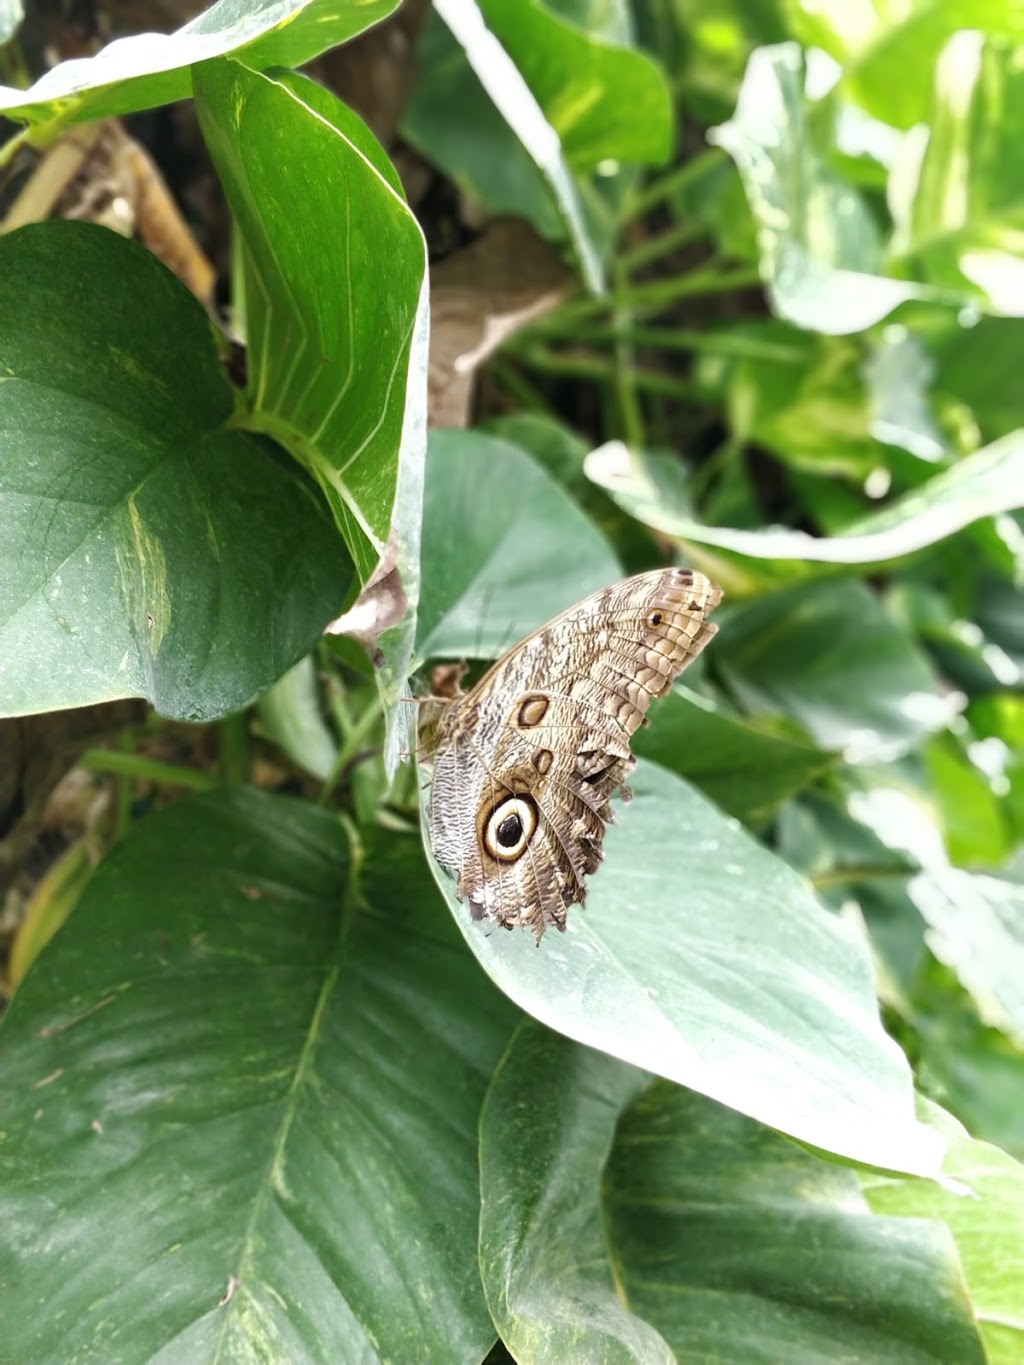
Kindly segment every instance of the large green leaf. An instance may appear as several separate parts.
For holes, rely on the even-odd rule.
[[[984,1026],[970,997],[961,987],[953,972],[929,956],[914,983],[912,1002],[914,1035],[921,1089],[952,1110],[976,1137],[998,1144],[1019,1160],[1024,1160],[1024,1112],[1019,1099],[1024,1090],[1024,1048],[1017,1047],[1003,1031]]]
[[[618,1115],[646,1084],[644,1073],[559,1037],[531,1021],[517,1030],[489,1088],[480,1121],[481,1210],[480,1221],[480,1272],[493,1319],[516,1361],[586,1361],[588,1365],[621,1365],[625,1362],[671,1365],[676,1359],[655,1330],[631,1312],[621,1295],[613,1248],[608,1245],[598,1194]]]
[[[762,823],[779,805],[826,768],[831,760],[828,754],[797,739],[759,727],[726,714],[707,699],[680,686],[657,707],[657,724],[637,732],[632,743],[635,753],[652,759],[696,784],[723,809],[748,824]]]
[[[814,146],[805,105],[803,52],[795,43],[785,43],[755,50],[750,57],[734,116],[708,136],[732,155],[740,171],[752,213],[758,225],[762,275],[774,310],[781,316],[809,330],[838,334],[860,331],[879,321],[905,300],[931,296],[921,285],[884,276],[880,232],[866,203],[857,192],[834,174]]]
[[[344,42],[393,12],[399,0],[260,0],[256,5],[243,0],[220,0],[170,36],[148,32],[114,40],[94,56],[63,61],[26,90],[0,86],[0,107],[8,117],[36,124],[54,123],[61,125],[85,119],[121,115],[186,98],[190,93],[190,66],[230,52],[243,52],[248,66],[260,69],[272,65],[299,66],[330,47]]]
[[[853,1173],[797,1149],[773,1133],[694,1094],[659,1081],[621,1120],[604,1182],[607,1235],[614,1248],[622,1292],[633,1308],[657,1327],[681,1361],[704,1359],[752,1362],[805,1361],[967,1365],[985,1361],[952,1238],[938,1219],[872,1216]]]
[[[797,586],[740,607],[725,619],[713,655],[714,667],[735,698],[751,713],[778,712],[799,721],[822,748],[842,750],[847,761],[862,762],[894,758],[949,720],[951,713],[922,657],[872,592],[859,581],[822,580]]]
[[[504,1341],[517,1360],[584,1360],[600,1365],[668,1360],[779,1361],[980,1362],[983,1358],[951,1237],[937,1220],[872,1216],[855,1176],[710,1101],[661,1080],[649,1086],[643,1073],[530,1024],[518,1029],[492,1082],[481,1116],[481,1272],[491,1309]]]
[[[893,4],[888,0],[867,0],[854,6],[847,0],[816,0],[814,6],[787,1],[788,16],[794,32],[806,45],[825,49],[842,67],[846,91],[878,119],[904,129],[926,119],[936,62],[946,41],[959,30],[970,29],[1020,40],[1024,37],[1024,16],[1018,6],[1005,0],[916,0],[908,4]]]
[[[422,596],[417,649],[421,657],[491,658],[580,598],[617,580],[622,573],[609,545],[573,501],[525,451],[503,440],[473,432],[433,431],[430,438],[423,515]]]
[[[427,26],[421,51],[421,73],[402,123],[403,136],[494,213],[512,213],[529,218],[542,235],[554,238],[568,234],[576,249],[585,279],[593,289],[601,281],[600,247],[594,209],[589,214],[580,193],[587,183],[578,179],[599,167],[610,171],[615,163],[663,163],[671,148],[672,116],[669,89],[661,69],[644,53],[608,41],[588,26],[577,27],[535,0],[480,0],[480,4],[441,2]],[[620,117],[623,106],[632,110],[629,119]]]
[[[872,1210],[903,1219],[941,1219],[952,1230],[962,1262],[965,1278],[984,1344],[988,1365],[1016,1365],[1024,1353],[1024,1166],[997,1148],[975,1139],[935,1106],[928,1107],[938,1125],[946,1132],[948,1146],[943,1165],[944,1183],[880,1177],[873,1173],[861,1173],[860,1180]]]
[[[1005,1031],[1024,1047],[1024,887],[1017,883],[950,868],[926,872],[911,881],[907,891],[929,927],[928,942],[937,956],[955,971],[965,988],[970,992],[984,1021]]]
[[[1024,251],[1020,235],[1024,226],[1024,72],[1020,70],[1019,50],[1002,42],[989,41],[973,28],[950,38],[937,63],[935,99],[927,141],[916,160],[904,156],[892,169],[888,197],[897,223],[891,248],[903,271],[941,288],[976,298],[983,308],[1002,314],[1024,315]]]
[[[879,564],[920,551],[982,519],[1024,506],[1024,430],[1018,430],[955,463],[881,510],[847,525],[841,534],[823,538],[785,527],[749,529],[703,525],[688,508],[665,498],[665,481],[657,477],[657,456],[632,456],[621,443],[612,442],[592,452],[585,465],[588,476],[646,525],[679,538],[757,558],[853,565]]]
[[[29,227],[0,240],[0,347],[5,378],[0,388],[0,492],[5,533],[0,544],[2,709],[6,714],[42,711],[128,696],[146,696],[166,716],[207,719],[238,709],[306,653],[339,606],[351,580],[351,563],[311,484],[265,440],[228,428],[234,400],[217,355],[209,319],[181,284],[148,253],[101,228],[63,221]]]
[[[151,816],[102,864],[73,914],[22,984],[3,1023],[0,1173],[5,1358],[13,1361],[212,1360],[348,1362],[480,1360],[493,1338],[477,1272],[477,1118],[485,1087],[512,1025],[512,1013],[462,948],[433,891],[416,844],[409,836],[375,837],[358,867],[337,818],[312,806],[247,791],[209,794]]]
[[[455,898],[453,881],[436,868],[434,873],[471,948],[498,986],[534,1017],[573,1039],[680,1082],[817,1147],[873,1164],[927,1172],[937,1163],[935,1140],[913,1120],[910,1069],[878,1022],[870,966],[862,943],[816,901],[804,880],[678,778],[650,763],[638,765],[635,798],[606,836],[606,859],[592,880],[586,909],[571,911],[565,937],[550,932],[539,947],[525,930],[504,933],[472,920]]]
[[[425,432],[427,343],[426,256],[422,235],[402,196],[397,176],[366,127],[329,92],[293,72],[255,73],[233,60],[202,65],[195,74],[197,105],[203,131],[229,199],[245,250],[250,367],[246,424],[275,435],[316,477],[339,523],[364,582],[374,570],[391,532],[408,609],[402,623],[382,639],[380,679],[385,700],[393,704],[403,695],[414,636]]]

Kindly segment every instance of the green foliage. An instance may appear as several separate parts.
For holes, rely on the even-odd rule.
[[[578,296],[503,350],[490,376],[505,411],[484,430],[426,432],[427,324],[425,243],[387,156],[355,114],[292,67],[387,15],[381,0],[239,5],[224,0],[175,36],[127,39],[2,97],[39,142],[67,123],[191,96],[238,231],[235,311],[248,345],[245,388],[228,383],[218,330],[172,276],[140,247],[82,223],[44,222],[0,239],[0,706],[7,717],[140,695],[164,717],[221,722],[227,787],[171,802],[133,824],[124,777],[117,841],[90,877],[83,845],[17,956],[31,959],[0,1029],[1,1360],[482,1361],[499,1338],[516,1361],[1012,1362],[1024,1351],[1024,994],[1024,477],[1021,21],[1010,3],[891,6],[709,0],[440,3],[426,25],[404,136],[490,211],[515,211],[574,252],[583,282],[611,281],[607,296]],[[473,922],[422,844],[420,792],[405,700],[435,662],[491,659],[564,606],[662,555],[697,564],[726,588],[718,639],[637,737],[636,787],[564,937],[497,933]],[[317,641],[390,549],[407,606],[365,659],[350,640]],[[235,739],[251,717],[255,734],[309,776],[311,799],[271,795],[241,781]],[[710,148],[666,168],[674,125],[717,124]],[[96,753],[88,763],[173,781],[174,766],[135,753]]]

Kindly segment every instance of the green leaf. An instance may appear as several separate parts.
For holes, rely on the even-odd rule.
[[[114,40],[94,56],[65,61],[48,71],[28,90],[0,86],[0,107],[8,117],[34,124],[54,123],[59,127],[76,121],[122,115],[187,98],[191,92],[191,66],[231,52],[243,53],[247,65],[258,70],[272,65],[299,66],[330,48],[347,41],[396,9],[398,0],[264,0],[259,5],[239,4],[238,0],[220,0],[172,35],[142,33]]]
[[[906,5],[894,5],[885,0],[871,0],[854,8],[845,0],[818,0],[813,6],[786,4],[794,34],[807,46],[822,47],[842,65],[846,92],[878,119],[903,129],[927,119],[933,78],[940,51],[954,33],[965,28],[1020,39],[1024,38],[1024,17],[1017,6],[1002,0],[922,0]]]
[[[518,101],[513,103],[508,121],[485,89],[452,32],[432,6],[418,46],[418,77],[400,124],[401,136],[431,163],[439,167],[468,197],[485,205],[491,216],[513,215],[527,219],[542,237],[556,241],[565,237],[579,214],[578,190],[560,153],[554,164],[560,183],[568,182],[561,205],[533,156],[516,132],[518,123],[528,121],[533,100],[524,98],[514,77],[509,88]],[[577,246],[582,260],[596,253],[585,232]],[[496,83],[505,66],[499,56]]]
[[[710,700],[678,685],[657,708],[657,724],[637,732],[633,741],[634,753],[651,759],[695,784],[725,811],[749,825],[761,824],[786,800],[830,765],[830,756],[805,743],[733,717],[718,709]]]
[[[414,635],[425,432],[427,343],[426,254],[422,235],[400,192],[396,175],[367,128],[329,92],[292,72],[257,74],[232,60],[204,65],[195,74],[197,105],[203,131],[233,211],[245,249],[250,367],[247,424],[280,440],[318,481],[345,537],[364,583],[375,569],[391,532],[408,609],[402,624],[382,637],[379,679],[385,701],[394,707],[405,692]],[[391,723],[391,758],[401,743],[398,727]]]
[[[974,1139],[932,1105],[949,1142],[942,1169],[948,1183],[882,1177],[864,1172],[859,1178],[872,1209],[889,1217],[942,1220],[952,1232],[962,1261],[964,1273],[989,1365],[1015,1365],[1024,1350],[1024,1166],[997,1148]]]
[[[1011,852],[1010,832],[990,777],[973,764],[952,734],[936,735],[924,748],[923,753],[931,796],[935,803],[946,847],[951,861],[956,865],[979,868],[999,866]]]
[[[564,19],[536,0],[478,0],[486,23],[515,61],[560,140],[568,162],[576,171],[590,171],[607,158],[635,164],[664,165],[672,149],[673,119],[670,89],[662,69],[646,53],[617,43]],[[629,118],[622,118],[623,109],[629,109]]]
[[[847,762],[887,761],[910,749],[924,736],[948,722],[951,706],[941,695],[923,659],[872,592],[860,581],[821,580],[797,586],[735,609],[722,624],[712,657],[715,671],[747,712],[783,713],[800,722],[821,748],[842,750]]]
[[[966,407],[983,440],[990,441],[1022,425],[1022,400],[1016,386],[1016,379],[1024,365],[1024,328],[1017,319],[986,316],[977,319],[974,325],[961,325],[945,329],[937,336],[929,339],[929,346],[937,361],[935,388],[953,402]]]
[[[833,335],[861,331],[883,318],[905,300],[930,296],[923,286],[883,276],[880,232],[863,198],[836,177],[813,146],[805,108],[803,55],[797,44],[785,43],[755,50],[750,58],[733,119],[709,132],[709,139],[729,152],[739,168],[751,210],[758,225],[762,275],[775,313],[799,326]]]
[[[481,0],[480,4],[453,4],[446,0],[428,22],[421,47],[420,77],[404,116],[401,132],[419,151],[495,214],[510,213],[529,218],[541,235],[556,239],[569,233],[590,289],[601,287],[599,208],[587,210],[577,178],[596,170],[610,175],[619,163],[664,163],[671,149],[672,113],[670,93],[663,72],[649,57],[568,22],[534,0]],[[632,110],[629,119],[620,117],[623,106]]]
[[[1007,1032],[1020,1046],[1024,1046],[1024,887],[1016,883],[950,868],[925,873],[909,882],[908,893],[929,926],[928,942],[937,957],[951,967],[974,999],[982,1020]]]
[[[850,1362],[981,1364],[984,1359],[952,1238],[940,1222],[919,1218],[872,1216],[853,1173],[800,1150],[775,1134],[692,1093],[659,1081],[622,1117],[604,1181],[607,1235],[615,1249],[622,1294],[669,1342],[679,1360]]]
[[[323,782],[333,773],[338,753],[338,744],[324,720],[318,693],[316,671],[312,656],[307,656],[281,677],[260,699],[257,706],[260,731],[275,744],[295,763]]]
[[[130,696],[146,696],[162,714],[182,719],[211,719],[243,706],[310,649],[327,621],[336,613],[351,580],[351,564],[312,487],[267,441],[229,428],[233,395],[219,363],[209,319],[183,286],[145,250],[97,227],[57,220],[23,229],[0,240],[0,344],[3,364],[0,489],[6,533],[0,546],[0,644],[4,714],[35,712]]]
[[[916,552],[951,536],[976,521],[1024,506],[1024,430],[1019,430],[956,463],[882,509],[847,526],[841,535],[818,537],[780,526],[757,530],[705,526],[694,518],[689,508],[667,502],[651,456],[636,456],[618,442],[610,442],[587,457],[586,474],[643,524],[681,539],[718,547],[734,553],[759,558],[853,565],[882,563]]]
[[[585,472],[585,464],[591,445],[568,426],[550,417],[524,411],[506,414],[487,420],[484,430],[526,450],[572,497],[574,501],[614,546],[626,573],[644,572],[659,556],[659,548],[654,538],[632,517],[625,514],[608,495],[588,478]]]
[[[999,314],[1024,315],[1024,253],[1020,245],[1024,222],[1024,73],[1020,70],[1017,50],[1000,41],[989,41],[973,27],[953,35],[940,55],[935,74],[935,103],[926,140],[917,139],[918,157],[905,156],[896,163],[890,176],[889,199],[897,225],[891,248],[903,271],[941,288],[975,299],[983,307]]]
[[[921,1089],[956,1114],[975,1136],[1000,1145],[1019,1160],[1024,1159],[1024,1112],[1019,1099],[1024,1090],[1024,1049],[1017,1047],[1003,1032],[983,1025],[968,994],[962,989],[953,972],[930,956],[915,981],[912,999],[914,1038]]]
[[[489,975],[516,1003],[557,1032],[695,1089],[817,1147],[865,1162],[919,1171],[932,1169],[937,1159],[932,1140],[913,1120],[909,1069],[878,1023],[870,966],[861,942],[815,901],[804,880],[676,777],[643,761],[636,770],[636,797],[606,837],[606,859],[591,883],[586,910],[571,911],[565,938],[550,933],[538,948],[527,932],[498,933],[492,926],[474,922],[455,899],[453,882],[435,866],[435,875],[463,934]]]
[[[522,450],[508,442],[474,432],[437,430],[430,433],[423,517],[422,582],[417,651],[421,657],[491,658],[580,598],[619,579],[621,571],[610,546],[558,484]]]
[[[441,911],[412,838],[373,835],[357,876],[348,841],[336,817],[309,805],[244,790],[184,801],[144,820],[99,869],[72,916],[21,985],[0,1030],[5,1083],[0,1101],[0,1215],[3,1219],[4,1350],[16,1360],[313,1360],[348,1361],[481,1359],[494,1338],[477,1275],[477,1119],[485,1088],[513,1024],[512,1012],[481,976]]]
[[[645,1086],[644,1074],[529,1022],[517,1030],[489,1088],[480,1119],[481,1210],[480,1219],[480,1266],[489,1308],[504,1343],[517,1360],[586,1361],[590,1365],[620,1365],[624,1362],[671,1365],[676,1359],[655,1330],[629,1310],[620,1295],[613,1249],[609,1246],[599,1201],[600,1181],[620,1111]]]
[[[799,346],[800,362],[795,364],[755,356],[731,366],[727,397],[731,427],[737,440],[764,445],[788,464],[819,474],[837,474],[861,479],[879,464],[880,454],[872,433],[870,411],[861,368],[860,348],[856,343],[802,333],[776,322],[756,329],[761,335],[776,336],[790,349]]]

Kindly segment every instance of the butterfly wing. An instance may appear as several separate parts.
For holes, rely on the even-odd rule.
[[[643,720],[651,699],[664,694],[717,631],[705,618],[721,599],[721,590],[696,570],[668,569],[629,578],[580,602],[508,652],[469,692],[449,703],[435,734],[429,827],[432,846],[439,863],[458,874],[458,898],[468,900],[472,916],[505,926],[528,925],[539,939],[549,925],[564,930],[567,907],[585,901],[584,879],[600,863],[605,823],[611,818],[610,799],[617,790],[629,797],[625,782],[634,764],[628,741]]]

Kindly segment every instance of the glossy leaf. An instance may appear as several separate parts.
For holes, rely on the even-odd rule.
[[[761,271],[774,310],[780,316],[806,329],[836,334],[861,331],[888,315],[900,303],[929,294],[922,286],[883,275],[880,232],[865,202],[852,187],[835,177],[813,145],[805,107],[803,55],[795,44],[786,43],[755,50],[750,57],[734,117],[708,135],[736,160],[759,232]]]
[[[60,125],[85,119],[123,115],[185,98],[190,94],[191,66],[233,52],[243,53],[247,65],[258,70],[274,65],[301,65],[332,46],[345,42],[395,10],[398,0],[268,0],[256,6],[233,0],[220,0],[172,34],[141,33],[114,40],[94,56],[66,60],[44,74],[29,90],[0,86],[0,108],[8,117],[36,124],[54,121]]]
[[[417,650],[421,657],[488,658],[500,653],[575,601],[623,576],[610,546],[563,490],[519,446],[475,432],[433,431],[430,438],[423,517],[422,585]]]
[[[843,1363],[854,1359],[903,1365],[908,1361],[982,1365],[986,1357],[976,1331],[952,1237],[939,1220],[871,1216],[854,1174],[801,1150],[770,1131],[681,1088],[658,1082],[622,1117],[604,1182],[606,1222],[626,1300],[661,1332],[681,1361],[705,1358],[766,1362],[799,1360]]]
[[[894,5],[885,0],[870,0],[853,7],[845,0],[820,0],[812,6],[793,4],[786,5],[795,34],[807,45],[823,48],[841,65],[847,92],[878,119],[900,128],[909,128],[927,118],[936,61],[943,46],[959,30],[969,29],[1020,40],[1024,35],[1024,18],[1016,5],[999,0],[954,0]]]
[[[286,673],[260,698],[257,708],[260,731],[283,751],[287,757],[323,782],[332,774],[338,754],[338,743],[325,722],[318,692],[316,671],[312,656],[307,656]]]
[[[609,1245],[599,1200],[600,1182],[620,1112],[647,1083],[644,1073],[562,1038],[532,1021],[519,1028],[494,1076],[480,1118],[481,1203],[480,1232],[481,1276],[491,1312],[503,1341],[516,1360],[587,1361],[589,1365],[673,1365],[675,1357],[660,1336],[622,1300],[614,1247]]]
[[[935,954],[952,968],[973,998],[984,1021],[1002,1029],[1024,1047],[1024,887],[1012,881],[951,869],[927,872],[909,882],[908,893],[930,928],[928,939]]]
[[[694,783],[722,809],[749,825],[764,822],[781,803],[829,766],[831,756],[805,743],[728,715],[705,698],[684,687],[678,687],[657,706],[657,724],[637,732],[633,740],[633,751],[658,763]]]
[[[981,869],[997,867],[1007,859],[1011,851],[1010,828],[989,775],[971,762],[962,745],[950,733],[933,737],[924,748],[923,755],[929,788],[950,860],[958,866]]]
[[[394,706],[404,694],[414,632],[425,432],[427,323],[425,244],[389,161],[362,122],[325,89],[293,73],[258,74],[231,60],[202,66],[194,76],[200,121],[245,246],[250,365],[247,424],[273,434],[311,471],[330,505],[365,583],[392,533],[408,609],[402,624],[382,637],[380,680],[385,700]]]
[[[538,948],[527,931],[502,932],[472,920],[454,896],[454,883],[438,869],[434,872],[463,934],[488,974],[519,1006],[560,1033],[709,1095],[817,1147],[872,1164],[924,1171],[938,1160],[933,1138],[913,1121],[909,1068],[877,1020],[870,967],[862,944],[816,902],[804,880],[674,775],[643,762],[635,772],[635,798],[606,836],[606,860],[591,881],[586,909],[571,911],[565,937],[550,932]]]
[[[5,1350],[18,1360],[90,1359],[379,1361],[481,1359],[493,1337],[477,1274],[477,1118],[485,1087],[511,1028],[512,1013],[462,949],[430,886],[416,843],[407,836],[374,837],[357,874],[344,830],[333,815],[303,803],[238,790],[198,797],[151,816],[120,844],[96,874],[71,918],[22,983],[3,1023],[0,1171]]]
[[[974,1139],[934,1105],[928,1109],[947,1136],[948,1147],[942,1170],[947,1183],[881,1177],[863,1172],[859,1178],[871,1208],[890,1217],[941,1220],[948,1226],[955,1239],[989,1365],[1014,1365],[1024,1349],[1024,1167],[998,1148]]]
[[[676,537],[754,557],[849,565],[883,563],[930,547],[976,521],[1024,506],[1024,430],[1016,431],[954,464],[881,510],[846,527],[841,535],[819,537],[781,526],[755,530],[702,525],[688,508],[666,503],[663,490],[643,461],[631,456],[620,443],[613,442],[591,453],[586,464],[587,475],[646,525]]]
[[[63,221],[28,227],[0,240],[0,310],[5,381],[0,387],[3,456],[0,483],[5,531],[0,548],[0,673],[5,714],[36,712],[131,696],[146,696],[163,715],[206,720],[240,708],[307,652],[339,606],[351,579],[351,563],[311,484],[267,441],[228,427],[234,399],[218,359],[209,319],[183,286],[145,250],[97,227]]]
[[[1024,1159],[1024,1113],[1019,1098],[1024,1089],[1024,1048],[1016,1046],[1004,1032],[982,1024],[973,1002],[951,970],[930,956],[913,984],[912,1017],[921,1089],[957,1115],[975,1137],[997,1144],[1020,1161]]]
[[[847,762],[883,761],[897,756],[950,719],[950,704],[941,697],[924,660],[871,591],[860,582],[825,580],[792,588],[738,608],[726,620],[714,647],[713,665],[735,699],[750,713],[782,713],[799,722],[822,748],[842,750]]]
[[[889,199],[897,222],[891,249],[900,260],[903,271],[941,288],[975,298],[983,308],[1001,314],[1024,315],[1024,253],[1021,248],[1021,229],[1024,224],[1024,79],[1013,47],[989,41],[971,25],[970,31],[954,34],[939,57],[935,75],[935,99],[926,146],[922,141],[920,156],[899,161],[890,178]]]
[[[481,0],[480,5],[442,3],[426,28],[420,77],[403,119],[403,136],[495,214],[512,213],[529,218],[542,236],[571,238],[589,287],[601,286],[600,244],[577,179],[603,162],[662,163],[670,151],[672,116],[668,87],[663,73],[645,53],[609,42],[588,25],[577,27],[535,0]],[[637,117],[620,118],[624,103],[637,112]]]

